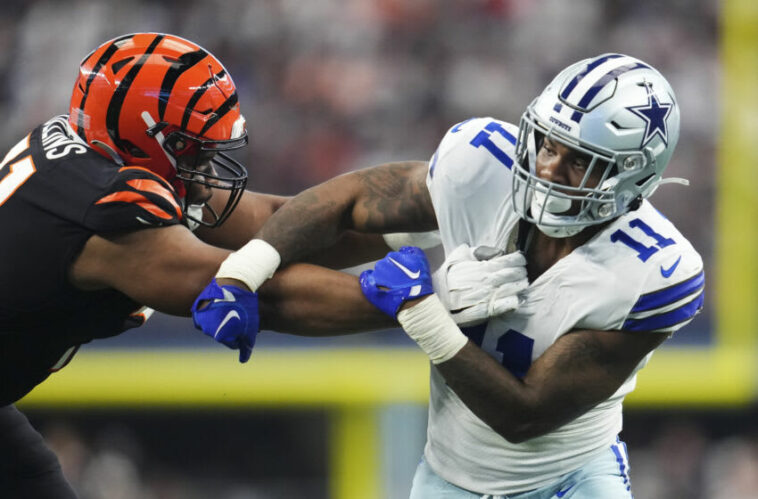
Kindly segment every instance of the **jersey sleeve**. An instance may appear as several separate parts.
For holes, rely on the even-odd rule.
[[[435,210],[444,248],[448,252],[463,242],[472,246],[481,245],[505,247],[506,240],[505,227],[513,224],[504,223],[503,218],[511,216],[511,170],[515,156],[515,145],[517,130],[515,126],[492,118],[473,118],[454,126],[447,132],[430,161],[427,184]]]
[[[646,331],[671,333],[685,326],[702,310],[705,297],[705,277],[702,262],[697,254],[680,255],[677,259],[665,266],[658,265],[655,272],[651,272],[645,282],[643,290],[630,310],[620,329],[626,331]],[[674,266],[678,276],[674,279],[666,280],[662,275]]]
[[[87,210],[84,219],[84,225],[92,231],[102,233],[135,230],[150,227],[157,227],[180,224],[183,216],[180,199],[172,187],[162,179],[148,170],[138,167],[122,167],[112,178],[105,189],[99,193]]]
[[[574,280],[585,284],[575,295],[593,297],[582,307],[585,311],[577,322],[578,326],[593,329],[671,333],[685,326],[702,310],[705,298],[705,277],[702,258],[672,223],[645,201],[639,210],[625,215],[581,250],[591,266],[579,270],[589,276],[595,275],[595,279],[582,281],[580,277]]]

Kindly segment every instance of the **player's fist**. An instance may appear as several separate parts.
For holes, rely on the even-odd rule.
[[[220,286],[214,278],[211,283],[202,291],[195,301],[192,307],[192,313],[195,327],[201,330],[207,335],[230,348],[239,350],[239,360],[242,364],[248,361],[254,346],[260,323],[258,308],[258,294],[230,285]]]
[[[443,303],[458,324],[465,326],[477,324],[487,319],[516,309],[519,304],[519,293],[528,287],[526,264],[525,258],[521,252],[505,253],[494,248],[482,247],[472,248],[464,244],[453,250],[433,276],[435,290]]]
[[[360,283],[363,294],[372,304],[391,317],[396,317],[398,310],[405,301],[418,298],[433,293],[432,282],[428,262],[423,251],[416,247],[405,246],[398,251],[390,252],[382,259],[377,262],[373,270],[364,271],[360,276]]]

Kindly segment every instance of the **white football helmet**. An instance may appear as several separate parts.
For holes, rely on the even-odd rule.
[[[635,58],[619,54],[605,54],[578,62],[563,70],[529,106],[521,119],[516,151],[517,160],[514,167],[514,204],[517,213],[551,237],[566,237],[576,234],[586,227],[613,219],[639,206],[640,200],[651,195],[662,182],[669,181],[688,183],[682,179],[662,179],[662,175],[670,159],[679,137],[680,115],[674,92],[664,77],[649,65]],[[590,157],[590,163],[579,187],[569,187],[538,178],[535,167],[536,155],[545,136]],[[585,186],[592,172],[602,169],[599,183],[594,187]]]

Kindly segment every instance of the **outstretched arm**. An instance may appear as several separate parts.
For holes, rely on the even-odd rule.
[[[69,278],[73,285],[82,290],[116,289],[139,303],[172,315],[187,316],[196,298],[212,278],[229,251],[203,243],[183,226],[176,225],[171,227],[148,229],[123,234],[91,237],[70,269]],[[263,327],[289,332],[314,335],[343,333],[390,327],[396,323],[374,308],[362,295],[355,276],[307,264],[295,264],[279,272],[260,289],[260,304]]]
[[[396,321],[383,314],[366,300],[360,290],[357,277],[342,272],[330,271],[312,264],[291,264],[278,272],[259,289],[259,303],[262,329],[308,336],[329,336],[397,327]]]
[[[306,190],[291,200],[274,213],[263,226],[256,237],[269,243],[279,252],[282,267],[333,245],[345,230],[374,233],[395,232],[421,232],[435,229],[437,224],[430,196],[425,183],[427,168],[426,162],[404,162],[381,165],[343,175]]]
[[[257,237],[225,259],[216,274],[219,284],[236,286],[254,292],[280,268],[331,247],[348,230],[371,233],[427,231],[436,228],[436,217],[425,181],[427,168],[423,161],[386,164],[340,176],[305,191],[285,204],[270,217],[261,229]]]
[[[279,268],[330,248],[349,230],[368,233],[426,231],[436,228],[436,220],[430,196],[425,184],[427,167],[425,162],[408,162],[387,164],[341,176],[305,191],[281,207],[265,222],[257,237],[223,260],[214,280],[200,294],[192,312],[196,325],[206,333],[232,347],[257,332],[258,323],[235,329],[233,320],[225,335],[222,330],[230,316],[244,315],[236,300],[228,295],[238,289],[256,292]],[[357,326],[352,330],[370,328],[356,307],[345,307],[342,299],[329,297],[317,290],[311,298],[318,296],[329,301],[318,312],[343,307],[345,318]],[[354,285],[346,285],[342,291],[357,290]],[[292,329],[286,323],[273,327]],[[244,349],[249,352],[252,344],[248,340]],[[253,315],[258,319],[257,307]]]
[[[201,226],[194,231],[195,235],[203,241],[214,246],[231,250],[237,250],[254,237],[268,219],[288,201],[289,197],[244,191],[239,203],[228,219],[220,227],[212,228]],[[380,234],[360,233],[356,231],[344,231],[333,246],[308,256],[305,261],[330,268],[345,268],[381,258],[389,249]],[[228,192],[217,190],[209,202],[218,213],[225,205],[228,198]]]

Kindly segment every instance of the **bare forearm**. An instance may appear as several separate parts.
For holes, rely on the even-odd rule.
[[[345,230],[374,233],[402,231],[421,231],[435,229],[436,221],[425,182],[426,165],[422,162],[410,162],[383,165],[341,176],[305,191],[284,205],[270,218],[257,235],[278,250],[284,265],[332,246]]]
[[[531,365],[523,379],[518,379],[485,352],[469,342],[458,354],[447,362],[439,364],[438,368],[448,384],[473,412],[509,441],[518,442],[543,435],[573,420],[612,395],[630,375],[645,355],[665,340],[666,335],[658,333],[630,333],[619,331],[595,331],[586,330],[571,332],[563,335]]]
[[[363,296],[356,277],[348,274],[306,264],[293,264],[277,272],[274,278],[266,282],[260,289],[261,328],[309,336],[324,336],[344,334],[396,327],[397,323],[372,306]]]
[[[305,261],[332,269],[343,269],[374,261],[384,256],[390,249],[385,242],[382,235],[376,234],[359,233],[354,231],[345,231],[338,239],[334,246],[308,256]]]
[[[254,237],[271,215],[287,201],[287,197],[245,191],[238,205],[222,226],[214,228],[200,226],[194,232],[196,236],[209,244],[233,250],[237,250]],[[220,211],[226,203],[229,194],[222,192],[216,193],[211,201],[216,212]]]
[[[502,367],[496,360],[470,342],[451,360],[436,366],[451,388],[471,411],[507,440],[516,443],[542,435],[577,416],[581,412],[566,414],[564,409],[556,412],[550,409],[537,390]]]

